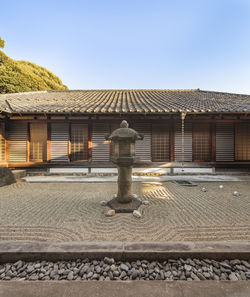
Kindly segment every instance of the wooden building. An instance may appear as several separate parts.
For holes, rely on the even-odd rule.
[[[55,166],[62,165],[75,166],[106,163],[110,161],[112,150],[110,143],[104,140],[104,135],[119,127],[121,120],[126,119],[132,127],[145,136],[143,141],[137,141],[136,150],[141,162],[205,162],[217,165],[222,164],[248,164],[250,160],[250,95],[244,95],[206,91],[199,90],[93,90],[47,91],[7,94],[0,95],[0,166],[18,167]]]

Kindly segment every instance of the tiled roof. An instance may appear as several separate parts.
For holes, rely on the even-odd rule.
[[[88,90],[54,91],[45,91],[5,94],[0,95],[0,112],[15,113],[25,114],[26,113],[98,113],[151,113],[180,112],[184,111],[191,112],[250,112],[250,95],[246,95],[207,91],[198,90]]]

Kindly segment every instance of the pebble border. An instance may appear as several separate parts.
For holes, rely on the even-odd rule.
[[[116,261],[114,258],[105,257],[100,260],[91,260],[87,258],[74,261],[61,261],[53,262],[45,261],[27,262],[20,260],[14,263],[0,264],[0,280],[9,281],[32,281],[39,280],[43,281],[56,280],[54,281],[63,280],[120,280],[124,281],[129,280],[160,280],[173,281],[177,280],[192,281],[208,280],[227,281],[250,280],[250,260],[242,260],[238,259],[217,261],[212,259],[200,259],[194,258],[180,259],[168,259],[162,262],[156,261],[140,260],[129,262]]]

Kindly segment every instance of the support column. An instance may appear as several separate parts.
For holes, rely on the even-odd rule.
[[[120,203],[127,203],[132,201],[133,195],[131,194],[132,178],[132,166],[120,167],[122,166],[117,166],[118,170],[118,193],[117,198]]]
[[[211,125],[211,161],[214,162],[216,161],[216,125],[217,124],[213,123]]]
[[[184,121],[187,114],[186,112],[182,112],[181,114],[182,126],[181,124],[182,138],[182,159],[181,157],[182,161],[182,171],[184,171],[183,166],[184,168],[184,144],[185,130]]]

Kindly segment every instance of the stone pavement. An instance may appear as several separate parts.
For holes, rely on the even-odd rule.
[[[149,200],[149,205],[140,207],[142,218],[138,219],[129,214],[117,214],[113,217],[105,217],[106,207],[100,206],[100,200],[108,201],[117,190],[117,184],[111,183],[18,183],[0,188],[0,241],[48,241],[61,242],[84,241],[250,241],[250,205],[249,182],[223,182],[224,189],[220,190],[218,182],[198,183],[198,187],[184,187],[171,182],[158,182],[137,182],[133,184],[133,190],[140,198]],[[233,191],[239,191],[240,197],[233,196]],[[207,192],[202,192],[202,187],[206,187]]]
[[[0,284],[0,297],[51,297],[80,297],[84,296],[95,297],[132,297],[137,296],[150,297],[154,296],[159,297],[250,297],[250,282],[247,281],[227,282],[205,281],[201,282],[187,282],[179,281],[175,282],[155,281],[132,281],[122,282],[118,281],[112,282],[89,281],[67,282],[41,282],[37,281],[33,282],[6,282],[2,281]]]

